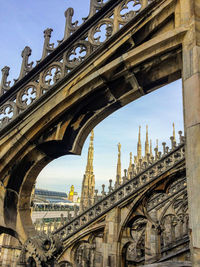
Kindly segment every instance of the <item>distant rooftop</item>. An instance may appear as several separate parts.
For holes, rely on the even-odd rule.
[[[45,197],[49,196],[54,197],[62,197],[67,198],[67,194],[64,192],[52,191],[41,189],[35,189],[35,195],[45,196]]]

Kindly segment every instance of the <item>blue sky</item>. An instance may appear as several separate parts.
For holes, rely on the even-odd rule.
[[[169,138],[172,134],[172,124],[174,121],[176,128],[176,132],[183,129],[182,92],[182,82],[179,80],[137,100],[114,113],[94,128],[94,147],[95,151],[94,156],[94,169],[97,189],[103,183],[108,184],[109,179],[115,179],[116,172],[117,152],[117,144],[120,142],[122,146],[122,169],[127,168],[129,160],[129,152],[136,153],[138,130],[140,124],[142,128],[142,139],[144,145],[145,131],[146,124],[149,124],[149,137],[152,139],[154,147],[157,138],[159,140],[160,150],[163,140],[169,143]],[[21,52],[26,45],[31,46],[32,52],[31,61],[35,61],[40,59],[42,53],[43,41],[43,31],[47,28],[53,28],[52,38],[51,41],[55,43],[63,38],[65,23],[64,11],[69,7],[73,7],[75,11],[74,19],[80,21],[81,17],[87,17],[89,8],[89,0],[16,0],[12,0],[6,1],[0,0],[1,5],[0,14],[0,32],[2,37],[0,44],[0,67],[3,68],[6,64],[11,68],[10,72],[9,81],[18,77],[21,65]],[[87,157],[88,140],[87,138],[81,156],[66,156],[54,161],[42,170],[37,180],[37,186],[41,188],[52,190],[69,191],[70,185],[74,183],[76,191],[80,192],[81,188],[82,179],[85,169]]]

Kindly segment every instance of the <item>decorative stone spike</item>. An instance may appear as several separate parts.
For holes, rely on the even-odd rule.
[[[155,154],[155,160],[157,160],[158,156],[158,148],[156,148],[158,147],[154,148]]]
[[[142,166],[142,158],[140,158],[139,161],[139,170],[141,170]]]
[[[64,39],[62,40],[65,40],[79,28],[78,23],[78,21],[75,21],[73,24],[72,20],[74,13],[74,9],[72,8],[68,8],[65,12],[66,21],[64,35]]]
[[[83,18],[83,21],[85,21],[92,17],[92,16],[104,6],[103,0],[90,0],[90,8],[89,15],[85,18]]]
[[[161,159],[161,157],[162,153],[160,152],[158,152],[158,158]]]
[[[140,170],[139,166],[137,166],[136,169],[136,173],[138,174]]]
[[[95,189],[95,194],[94,198],[95,204],[98,200],[98,189]]]
[[[124,175],[127,179],[127,169],[124,169]]]
[[[128,181],[127,173],[127,169],[124,169],[124,172],[123,183],[126,183],[127,179]]]
[[[112,183],[112,179],[109,180],[109,185],[108,190],[109,188],[109,192],[110,194],[113,190]]]
[[[166,154],[166,142],[164,142],[162,143],[163,149],[163,154]]]
[[[51,32],[52,34],[53,29],[49,28],[48,27],[45,31],[44,29],[44,43],[43,47],[42,60],[50,53],[54,50],[54,43],[50,44]]]
[[[6,66],[1,70],[2,72],[2,76],[0,88],[0,95],[2,95],[7,91],[10,89],[10,82],[11,84],[10,80],[9,83],[7,80],[9,73],[10,68],[7,66]]]
[[[28,72],[32,70],[32,68],[33,62],[29,63],[28,62],[29,56],[31,56],[32,51],[30,47],[26,46],[22,52],[21,57],[22,55],[23,60],[22,61],[21,69],[19,77],[17,80],[13,80],[16,82],[24,77]]]
[[[143,168],[146,169],[148,165],[148,164],[145,160],[143,163]]]
[[[171,143],[171,149],[175,148],[174,147],[174,137],[172,136],[170,137]]]
[[[123,184],[126,183],[127,180],[125,176],[122,177],[123,181]]]
[[[104,197],[106,195],[105,190],[105,184],[102,184],[102,190],[101,194],[102,192],[102,197]]]
[[[167,155],[169,152],[169,147],[167,145],[166,150]]]
[[[147,164],[151,163],[150,162],[150,153],[147,153]]]
[[[135,164],[132,164],[132,175],[136,174],[135,173]]]
[[[182,143],[184,138],[182,135],[182,131],[180,131],[178,132],[179,136],[179,142]]]

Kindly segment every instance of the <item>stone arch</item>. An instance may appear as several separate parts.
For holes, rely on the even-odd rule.
[[[145,247],[144,249],[145,232],[146,224],[147,222],[145,217],[143,216],[134,216],[136,217],[132,218],[128,224],[127,228],[131,228],[130,229],[128,236],[124,236],[120,243],[121,243],[120,253],[121,257],[121,266],[127,266],[128,262],[132,262],[132,263],[136,264],[143,259],[144,255]]]
[[[149,188],[145,190],[140,193],[138,199],[137,197],[125,207],[121,210],[123,221],[121,224],[121,228],[119,232],[119,241],[122,245],[120,246],[122,258],[122,267],[124,263],[123,258],[125,254],[124,250],[125,250],[127,242],[124,241],[128,239],[128,242],[132,242],[128,238],[126,229],[139,217],[143,217],[147,221],[145,233],[145,238],[147,243],[145,244],[147,255],[145,259],[148,263],[148,260],[158,260],[161,256],[160,243],[161,245],[161,233],[162,229],[161,224],[161,219],[162,213],[157,213],[148,212],[148,210],[155,206],[159,205],[173,194],[169,195],[174,189],[176,193],[179,188],[179,184],[181,183],[184,189],[185,180],[183,171],[178,168],[176,172],[168,173],[168,177],[164,176],[159,182],[153,185]],[[148,235],[152,237],[154,241],[155,239],[155,243],[152,248],[151,238],[147,238]],[[167,206],[172,205],[174,197],[168,202]]]
[[[103,90],[98,90],[92,93],[85,94],[70,110],[66,110],[61,114],[52,116],[51,121],[46,123],[44,129],[38,131],[38,123],[36,120],[35,133],[33,130],[34,127],[28,129],[23,138],[23,144],[17,152],[13,151],[8,151],[11,155],[9,174],[7,176],[7,181],[8,179],[4,201],[4,210],[5,226],[12,229],[17,232],[20,227],[20,239],[26,240],[31,232],[31,235],[33,232],[33,226],[31,226],[30,211],[30,197],[34,181],[41,170],[51,161],[61,156],[69,154],[81,154],[81,151],[86,138],[92,129],[101,121],[116,110],[129,102],[122,104],[117,100],[108,89],[104,88]],[[123,98],[123,93],[126,95],[126,90],[119,96]],[[126,88],[126,82],[122,87]],[[19,146],[20,141],[15,144]],[[7,172],[6,170],[8,166],[3,169]],[[14,160],[16,164],[12,164]],[[24,218],[26,218],[26,222],[24,222]],[[30,131],[32,135],[29,136]],[[21,233],[21,226],[23,230]]]
[[[122,252],[121,253],[122,257],[121,264],[122,267],[126,267],[126,256],[128,248],[131,244],[131,241],[129,241],[126,243],[125,244],[122,248]]]

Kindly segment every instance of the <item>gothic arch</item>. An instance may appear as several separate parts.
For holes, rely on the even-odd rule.
[[[98,90],[92,93],[86,93],[83,98],[76,103],[76,106],[72,106],[70,111],[68,110],[61,114],[54,114],[54,115],[50,122],[44,117],[34,125],[36,130],[34,131],[30,129],[23,135],[23,143],[17,151],[11,150],[7,152],[10,153],[10,166],[6,165],[3,172],[6,173],[8,179],[4,201],[4,210],[5,226],[18,232],[18,226],[23,229],[23,233],[20,229],[20,239],[26,240],[33,229],[31,225],[30,212],[30,197],[33,186],[39,172],[51,161],[61,156],[69,154],[81,154],[81,151],[86,138],[91,131],[97,124],[116,110],[131,101],[131,99],[123,104],[116,100],[115,98],[109,90],[105,88],[105,90]],[[39,128],[39,124],[45,119],[48,121],[43,129]],[[126,97],[126,90],[118,95],[123,98],[124,93]],[[125,89],[127,83],[125,82],[122,87]],[[20,142],[16,142],[16,145],[19,146]],[[15,163],[13,169],[13,161]]]

